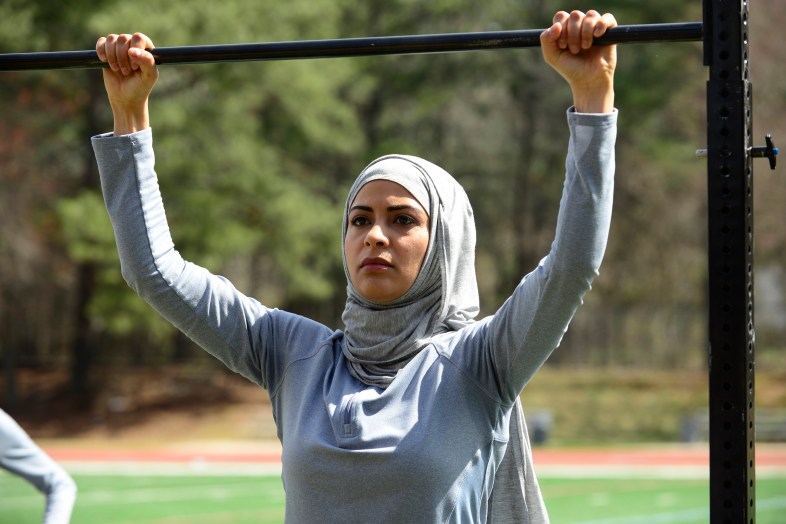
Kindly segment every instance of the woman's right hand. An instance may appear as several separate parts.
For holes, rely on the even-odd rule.
[[[145,35],[141,33],[130,34],[113,34],[99,38],[96,44],[96,52],[100,61],[108,63],[109,67],[105,67],[103,71],[104,82],[115,120],[114,135],[129,134],[149,127],[148,98],[158,78],[158,71],[153,55],[145,49],[154,49],[153,42]]]

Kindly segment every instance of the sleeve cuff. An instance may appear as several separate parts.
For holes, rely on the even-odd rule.
[[[101,133],[90,138],[93,143],[104,142],[108,145],[117,144],[128,141],[133,142],[139,142],[151,139],[152,137],[152,128],[148,128],[132,133],[124,135],[116,135],[112,132]]]
[[[615,107],[611,113],[579,113],[575,111],[575,107],[571,106],[567,111],[567,117],[569,124],[585,126],[593,126],[600,127],[616,125],[618,117],[618,111]]]

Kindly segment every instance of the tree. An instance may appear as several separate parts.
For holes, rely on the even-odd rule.
[[[568,89],[534,49],[432,55],[180,66],[165,66],[151,102],[159,176],[176,244],[187,258],[229,278],[243,291],[269,305],[291,310],[340,328],[345,286],[338,235],[344,194],[360,168],[377,156],[395,151],[423,156],[445,167],[467,188],[480,232],[477,259],[483,314],[490,313],[549,249],[558,207],[567,134],[564,111],[570,103]],[[74,388],[87,388],[90,365],[157,363],[201,354],[130,292],[120,277],[112,232],[103,205],[88,137],[112,127],[99,71],[5,73],[0,86],[0,313],[7,399],[15,366],[71,364]],[[615,214],[607,256],[599,278],[552,363],[648,363],[661,366],[704,365],[705,164],[692,153],[705,143],[704,71],[699,43],[622,46],[616,84],[620,123]],[[147,0],[135,4],[71,2],[67,9],[52,1],[7,0],[0,7],[0,52],[92,48],[98,34],[143,30],[160,46],[518,29],[548,26],[560,3],[546,0],[522,3],[406,0],[355,2],[341,0],[318,6],[305,0],[274,4],[239,0],[163,4]],[[752,68],[756,78],[757,124],[778,137],[777,109],[783,103],[777,69],[764,65],[778,44],[775,33],[762,40],[762,18],[782,16],[781,7],[752,9]],[[757,167],[757,266],[782,267],[784,236],[776,202],[784,196],[778,181],[760,163]],[[671,0],[657,3],[605,2],[622,24],[701,20],[701,3]],[[577,9],[594,5],[580,0]]]
[[[1,265],[8,265],[0,294],[4,304],[15,304],[3,311],[8,355],[27,347],[25,359],[42,358],[42,352],[56,353],[64,333],[74,334],[72,349],[72,389],[84,394],[85,374],[93,344],[86,311],[94,286],[93,267],[90,263],[69,266],[62,245],[58,245],[58,217],[52,204],[60,198],[97,187],[96,170],[85,149],[74,148],[71,144],[74,137],[95,132],[97,117],[95,103],[98,91],[96,75],[63,76],[44,73],[11,74],[3,86],[7,100],[1,132],[11,137],[16,147],[3,152],[5,168],[2,177],[5,216],[20,223],[21,229],[9,228],[4,236]],[[3,35],[0,46],[4,50],[54,50],[84,46],[85,20],[92,7],[86,1],[72,2],[66,10],[59,3],[44,1],[32,4],[13,1],[4,4]],[[60,310],[73,311],[74,332],[68,322],[52,322],[53,318],[63,315]],[[66,120],[73,125],[53,126],[52,120]]]

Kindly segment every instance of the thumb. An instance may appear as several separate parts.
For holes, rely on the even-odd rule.
[[[544,30],[540,35],[540,39],[541,43],[552,43],[556,42],[561,32],[562,26],[559,22],[555,22],[552,26]]]
[[[551,63],[559,54],[560,50],[557,43],[562,31],[562,24],[556,22],[550,27],[542,32],[540,35],[541,48],[545,59],[546,59],[547,63]]]
[[[148,51],[140,48],[131,47],[128,52],[130,62],[134,65],[138,66],[141,70],[143,74],[148,75],[154,72],[156,65],[154,56]]]

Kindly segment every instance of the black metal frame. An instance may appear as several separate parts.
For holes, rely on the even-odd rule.
[[[709,329],[710,477],[710,519],[712,523],[755,523],[754,329],[753,292],[753,221],[752,122],[752,95],[748,65],[748,0],[704,0],[704,57],[710,71],[707,87],[707,131]]]
[[[753,297],[753,186],[752,156],[767,156],[773,168],[776,152],[768,135],[767,155],[752,146],[752,94],[748,68],[748,0],[703,0],[703,23],[659,24],[620,27],[610,30],[601,43],[612,43],[704,40],[704,64],[710,67],[707,91],[708,268],[710,449],[710,519],[713,524],[755,523],[754,330]],[[213,46],[202,46],[154,49],[157,63],[166,64],[431,53],[539,46],[540,29],[481,33],[467,33]],[[104,67],[93,50],[45,53],[23,53],[0,55],[0,71]]]

